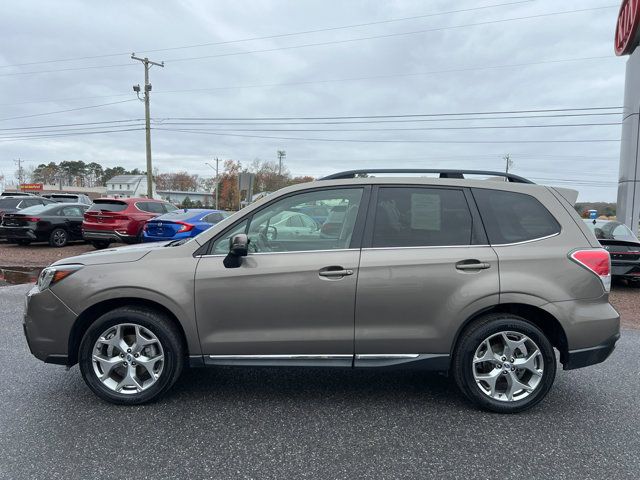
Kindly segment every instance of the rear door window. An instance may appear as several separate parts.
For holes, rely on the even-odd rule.
[[[463,191],[458,189],[407,187],[381,187],[378,191],[373,232],[372,247],[402,247],[471,245],[473,236],[473,223],[471,213]]]
[[[559,233],[561,229],[560,225],[550,212],[534,197],[527,194],[487,189],[473,189],[473,194],[479,209],[489,240],[491,244],[504,244],[515,243],[542,238]]]

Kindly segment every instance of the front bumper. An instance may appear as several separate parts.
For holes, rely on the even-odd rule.
[[[27,294],[25,300],[25,312],[23,320],[23,328],[29,349],[35,357],[47,363],[62,364],[67,364],[69,336],[77,315],[70,309],[49,289],[42,291],[35,285]]]
[[[615,344],[620,339],[620,333],[614,335],[601,344],[594,347],[587,348],[576,350],[570,350],[567,356],[567,360],[563,365],[563,370],[568,370],[580,368],[600,363],[604,361],[608,358],[615,348]]]

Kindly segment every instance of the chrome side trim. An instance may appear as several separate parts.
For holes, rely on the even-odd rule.
[[[316,253],[339,252],[358,251],[361,249],[355,248],[350,248],[348,249],[336,249],[314,250],[289,251],[283,252],[253,252],[248,255],[249,256],[278,255],[289,254],[305,254]],[[226,257],[228,254],[209,254],[207,255],[199,255],[195,258],[220,257]]]
[[[450,245],[428,246],[408,246],[402,247],[398,246],[394,247],[366,247],[362,249],[363,251],[388,250],[404,250],[427,249],[431,249],[454,248],[467,248],[486,247],[490,247],[490,245],[484,244],[482,245]]]
[[[352,354],[275,354],[273,355],[209,355],[208,357],[213,360],[289,360],[319,360],[350,359],[354,358]]]
[[[359,360],[376,359],[407,359],[418,358],[421,354],[355,354],[355,358]]]
[[[524,241],[511,243],[501,244],[493,244],[490,246],[496,247],[509,246],[525,244],[539,241],[547,239],[552,238],[561,234],[561,230],[559,232],[549,235],[542,237],[537,238]]]

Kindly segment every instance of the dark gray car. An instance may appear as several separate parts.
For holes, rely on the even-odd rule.
[[[357,367],[416,367],[450,373],[464,394],[477,405],[497,412],[515,412],[531,407],[544,398],[554,382],[557,350],[565,370],[605,361],[619,337],[619,316],[608,301],[611,260],[565,198],[567,191],[531,184],[510,175],[509,182],[463,179],[461,172],[442,174],[459,178],[350,178],[361,172],[351,172],[324,180],[286,188],[251,205],[190,240],[111,249],[60,260],[44,270],[36,286],[28,294],[24,326],[31,353],[45,362],[79,366],[86,383],[99,397],[115,403],[137,404],[159,397],[176,381],[184,366],[239,365]],[[270,220],[311,205],[344,210],[340,226],[324,234],[321,225],[314,234],[282,235]]]

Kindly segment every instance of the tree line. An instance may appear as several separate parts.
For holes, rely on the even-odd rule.
[[[279,162],[256,159],[245,168],[240,161],[230,160],[225,161],[220,172],[219,185],[219,206],[225,209],[236,209],[239,203],[238,178],[240,173],[246,172],[255,174],[254,193],[273,192],[285,186],[312,181],[312,176],[301,176],[293,177],[285,165],[280,168]],[[51,162],[24,169],[21,174],[25,182],[76,187],[96,187],[105,186],[108,180],[119,175],[138,175],[147,173],[136,168],[129,171],[121,166],[105,167],[95,162],[77,161]],[[156,190],[171,190],[187,192],[201,191],[215,193],[216,177],[205,177],[183,171],[161,173],[155,168],[153,174]]]

